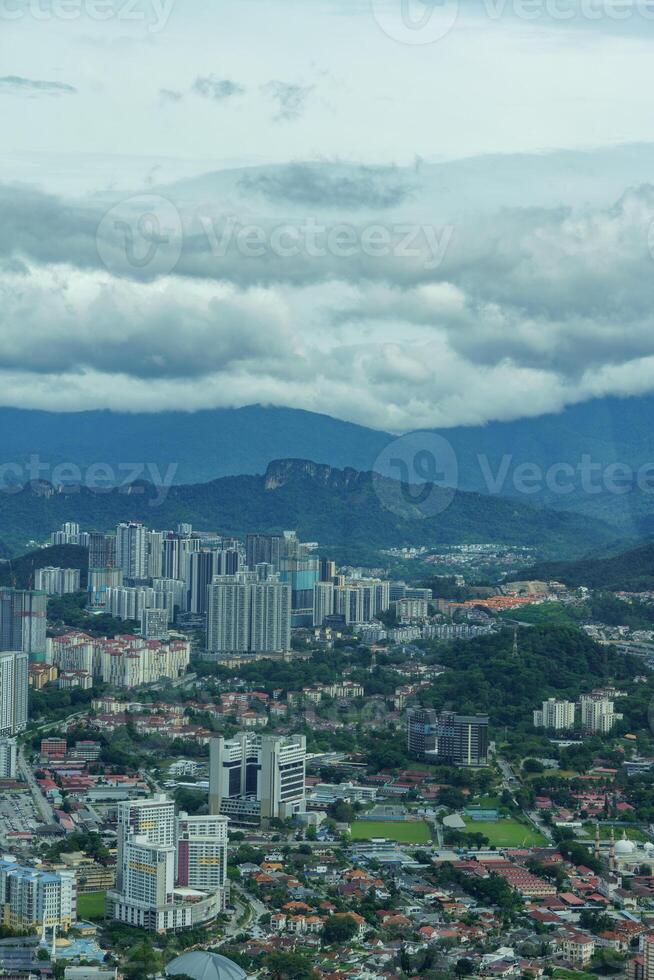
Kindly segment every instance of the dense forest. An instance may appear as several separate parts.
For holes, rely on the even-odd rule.
[[[633,658],[619,654],[612,648],[598,645],[574,627],[562,626],[535,627],[519,630],[517,659],[512,655],[513,633],[508,630],[501,633],[440,647],[439,660],[448,668],[422,696],[423,703],[440,708],[451,708],[462,713],[484,712],[489,714],[492,726],[531,726],[533,711],[543,699],[551,696],[577,698],[580,694],[610,681],[625,682],[640,671],[639,663]]]
[[[35,573],[37,569],[48,567],[75,568],[80,570],[80,584],[82,589],[86,588],[88,567],[88,549],[72,545],[61,545],[38,549],[0,564],[0,586],[13,586],[17,588],[25,589],[34,587]]]

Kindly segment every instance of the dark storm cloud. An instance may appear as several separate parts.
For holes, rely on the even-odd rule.
[[[196,94],[216,102],[222,102],[245,92],[245,88],[238,83],[230,79],[224,78],[220,78],[214,75],[198,77],[193,84],[192,91]]]
[[[276,105],[276,111],[273,118],[278,121],[293,121],[301,117],[305,109],[305,104],[314,87],[313,85],[304,86],[299,84],[286,83],[278,80],[274,80],[261,87],[262,91],[272,99]]]
[[[77,89],[69,84],[52,81],[37,80],[11,75],[0,77],[0,94],[12,94],[32,97],[43,96],[55,96],[77,94]]]
[[[384,167],[357,167],[344,174],[337,169],[332,174],[329,167],[296,163],[285,166],[272,174],[261,174],[255,177],[245,176],[239,184],[245,191],[257,193],[271,201],[330,208],[363,209],[387,209],[403,203],[412,193],[413,185],[402,178],[395,169]]]

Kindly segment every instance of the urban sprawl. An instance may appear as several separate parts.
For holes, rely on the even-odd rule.
[[[29,556],[27,580],[20,580],[23,559],[4,562],[0,606],[0,977],[110,980],[164,975],[207,978],[278,977],[336,980],[400,980],[407,977],[580,977],[603,975],[654,980],[654,740],[650,726],[654,679],[654,593],[598,590],[520,576],[534,554],[485,544],[390,550],[377,555],[376,567],[342,567],[293,531],[226,537],[181,524],[172,532],[126,522],[105,533],[66,523]]]

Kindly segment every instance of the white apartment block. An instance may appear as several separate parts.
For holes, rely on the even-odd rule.
[[[610,732],[617,721],[622,719],[622,715],[614,712],[614,702],[601,695],[588,694],[580,697],[581,723],[582,731],[589,733],[595,733],[606,734]]]
[[[534,727],[542,727],[555,730],[568,730],[574,728],[575,714],[575,706],[574,702],[550,698],[543,701],[541,709],[534,710],[533,715],[533,723]]]
[[[131,688],[144,684],[155,683],[163,678],[176,679],[184,674],[190,661],[190,641],[176,640],[165,642],[155,639],[151,640],[129,635],[119,636],[113,639],[94,639],[83,633],[78,632],[48,639],[48,660],[62,671],[85,670],[94,678],[116,687]]]
[[[135,523],[120,523],[116,529],[116,563],[121,569],[125,577],[129,579],[144,580],[148,578],[148,530],[144,525]]]
[[[117,588],[110,588],[106,590],[104,606],[105,612],[120,619],[139,621],[144,610],[152,608],[165,609],[169,612],[169,619],[172,620],[174,609],[172,605],[168,607],[169,598],[166,593],[158,592],[152,587],[128,587],[122,586]]]
[[[176,878],[178,887],[186,887],[208,892],[220,893],[222,907],[226,905],[228,818],[224,816],[214,815],[205,815],[191,816],[183,812],[179,814],[177,825],[177,869]]]
[[[326,617],[334,614],[334,585],[330,582],[319,582],[314,585],[313,596],[313,625],[320,628],[324,623]]]
[[[283,652],[290,650],[291,628],[291,590],[289,586],[278,581],[276,577],[263,581],[258,581],[255,573],[240,573],[234,576],[215,576],[208,590],[207,635],[207,649],[216,653]]]
[[[50,596],[64,595],[80,591],[80,569],[48,567],[35,570],[35,590],[45,592]]]

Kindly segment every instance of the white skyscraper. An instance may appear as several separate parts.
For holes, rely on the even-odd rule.
[[[148,530],[144,525],[135,523],[122,523],[117,526],[116,533],[116,563],[122,570],[125,577],[129,579],[144,580],[148,578]]]
[[[19,652],[5,652],[0,654],[0,736],[12,736],[26,728],[28,717],[28,668],[29,658],[27,653]]]
[[[118,803],[118,845],[116,887],[107,893],[107,908],[111,917],[126,924],[162,933],[171,930],[185,929],[212,921],[225,907],[226,852],[227,826],[207,817],[201,822],[182,813],[178,826],[173,802],[164,796],[156,796],[151,799]],[[176,884],[177,867],[183,867],[180,883]],[[183,847],[178,855],[178,836]]]
[[[183,812],[179,814],[177,828],[177,871],[176,878],[178,886],[213,892],[221,891],[224,899],[226,893],[227,863],[228,817],[216,815],[190,816]]]
[[[262,582],[252,573],[241,573],[236,576],[216,576],[208,589],[207,634],[207,650],[218,653],[283,652],[290,649],[291,611],[291,591],[289,586],[281,583],[274,577]]]
[[[319,582],[314,585],[313,618],[313,625],[317,627],[321,627],[326,617],[331,616],[334,612],[334,585],[330,582]]]

